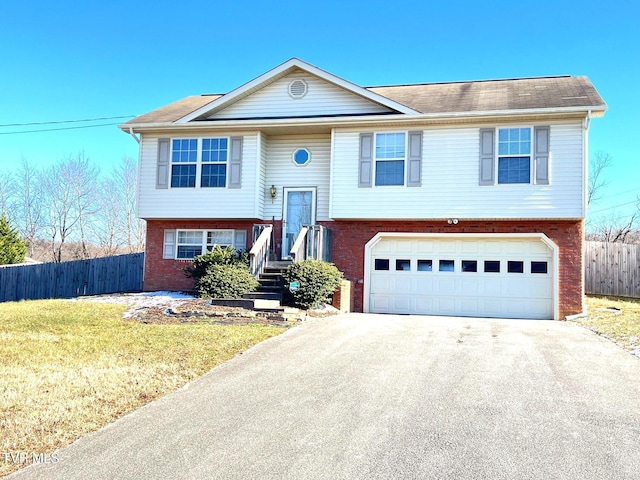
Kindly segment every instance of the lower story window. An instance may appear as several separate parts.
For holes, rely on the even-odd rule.
[[[234,244],[234,230],[177,230],[176,255],[176,259],[191,259],[206,252],[211,250],[216,246],[226,247]]]

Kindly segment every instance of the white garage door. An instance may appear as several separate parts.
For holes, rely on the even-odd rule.
[[[367,252],[368,312],[387,313],[546,319],[554,319],[554,284],[553,251],[550,246],[539,238],[505,237],[496,238],[457,236],[443,237],[396,234],[392,236],[380,236],[368,244]]]

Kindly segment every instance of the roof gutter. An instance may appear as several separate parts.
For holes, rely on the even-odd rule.
[[[129,123],[118,126],[123,130],[127,129],[131,133],[134,128],[138,131],[164,129],[235,128],[247,128],[299,126],[326,126],[341,127],[372,125],[391,122],[406,123],[419,123],[423,121],[445,121],[471,119],[476,121],[484,119],[492,120],[496,117],[513,116],[511,117],[540,115],[549,116],[561,116],[569,114],[586,114],[589,119],[593,116],[603,116],[606,107],[586,107],[568,107],[518,110],[502,110],[471,112],[451,112],[422,114],[374,115],[354,117],[338,117],[262,119],[194,121],[187,123],[161,122],[133,124]]]

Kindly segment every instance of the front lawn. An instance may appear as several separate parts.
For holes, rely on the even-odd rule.
[[[181,386],[235,355],[268,338],[283,332],[285,328],[268,325],[225,325],[191,322],[179,324],[145,324],[121,319],[126,306],[110,304],[44,300],[0,304],[0,451],[17,455],[23,452],[28,457],[44,453],[49,454],[88,433],[94,431],[127,413]],[[5,456],[0,457],[0,477],[24,465],[17,465]]]
[[[576,319],[575,321],[612,340],[624,348],[635,353],[640,357],[640,299],[636,299],[617,297],[595,296],[589,295],[586,299],[589,316]]]

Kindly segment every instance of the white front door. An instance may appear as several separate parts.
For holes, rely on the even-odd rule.
[[[282,244],[282,258],[287,259],[291,258],[290,251],[303,225],[310,225],[315,223],[316,196],[316,192],[315,188],[288,188],[284,187],[284,196]]]

